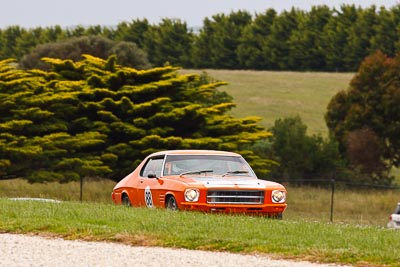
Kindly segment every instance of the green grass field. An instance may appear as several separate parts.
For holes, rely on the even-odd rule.
[[[45,235],[58,236],[68,239],[77,239],[118,242],[134,245],[159,246],[193,249],[225,251],[240,253],[253,253],[273,255],[280,258],[294,258],[312,261],[354,264],[361,266],[399,266],[400,257],[398,251],[400,244],[400,231],[393,231],[378,227],[363,227],[347,224],[330,224],[318,222],[306,222],[298,220],[276,220],[259,217],[206,214],[195,212],[173,212],[161,209],[129,208],[109,204],[68,202],[56,203],[46,203],[35,201],[13,201],[5,199],[0,199],[0,232],[33,233]]]
[[[215,79],[228,82],[228,86],[218,88],[222,91],[225,91],[234,98],[234,103],[238,106],[231,112],[235,117],[258,116],[263,119],[260,124],[267,128],[271,127],[274,123],[276,119],[299,115],[307,126],[309,134],[318,134],[327,135],[327,128],[324,120],[324,116],[328,104],[331,98],[340,90],[347,89],[354,73],[328,73],[306,72],[284,72],[232,70],[205,70],[205,72]],[[203,71],[195,70],[182,70],[181,73],[200,73]]]

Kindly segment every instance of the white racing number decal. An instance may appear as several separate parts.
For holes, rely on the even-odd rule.
[[[145,189],[144,194],[146,205],[149,208],[153,208],[153,203],[151,189],[150,191],[150,186],[147,186]]]

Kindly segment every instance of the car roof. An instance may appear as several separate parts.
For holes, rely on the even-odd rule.
[[[156,152],[150,155],[150,156],[165,155],[217,155],[232,156],[236,156],[236,157],[240,156],[239,154],[232,152],[225,151],[211,150],[191,150],[187,149],[189,150],[168,150],[164,151]]]

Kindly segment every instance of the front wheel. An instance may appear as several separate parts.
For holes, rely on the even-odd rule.
[[[175,211],[178,210],[178,206],[176,200],[174,196],[170,196],[167,201],[166,208],[169,210]]]
[[[122,199],[122,205],[129,207],[131,206],[131,203],[128,195],[127,194],[123,194]]]
[[[268,215],[268,218],[280,220],[284,219],[283,218],[283,213],[276,213],[278,214]]]

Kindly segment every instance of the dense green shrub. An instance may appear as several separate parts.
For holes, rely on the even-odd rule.
[[[316,135],[311,136],[307,135],[307,126],[302,122],[301,117],[297,116],[276,120],[273,127],[269,128],[273,135],[269,138],[268,142],[259,142],[254,146],[255,150],[261,152],[266,157],[274,160],[278,163],[272,167],[268,176],[277,180],[292,181],[297,181],[300,183],[311,183],[312,185],[323,184],[336,176],[342,169],[343,163],[340,156],[337,145],[334,141],[328,140]]]
[[[268,169],[270,162],[243,148],[271,134],[257,125],[259,117],[235,118],[226,113],[234,106],[228,95],[217,90],[225,82],[211,81],[206,76],[190,74],[180,75],[175,67],[168,66],[146,70],[139,70],[118,65],[115,55],[105,60],[85,54],[83,61],[78,61],[44,58],[44,61],[52,66],[52,71],[33,70],[23,71],[12,66],[12,60],[0,61],[0,171],[0,175],[15,175],[33,182],[58,181],[65,182],[78,179],[83,176],[94,176],[107,177],[117,180],[129,173],[148,153],[166,149],[220,149],[240,152],[249,160],[258,172],[265,173]]]
[[[150,66],[147,56],[147,54],[134,43],[128,42],[116,42],[104,37],[98,36],[84,36],[80,37],[74,37],[66,40],[43,44],[38,46],[20,60],[19,64],[22,69],[34,69],[51,70],[51,65],[41,60],[43,57],[47,57],[65,59],[70,59],[74,61],[82,60],[82,54],[89,54],[104,59],[106,59],[113,54],[117,55],[117,63],[126,66],[133,67],[137,69],[148,69]]]

